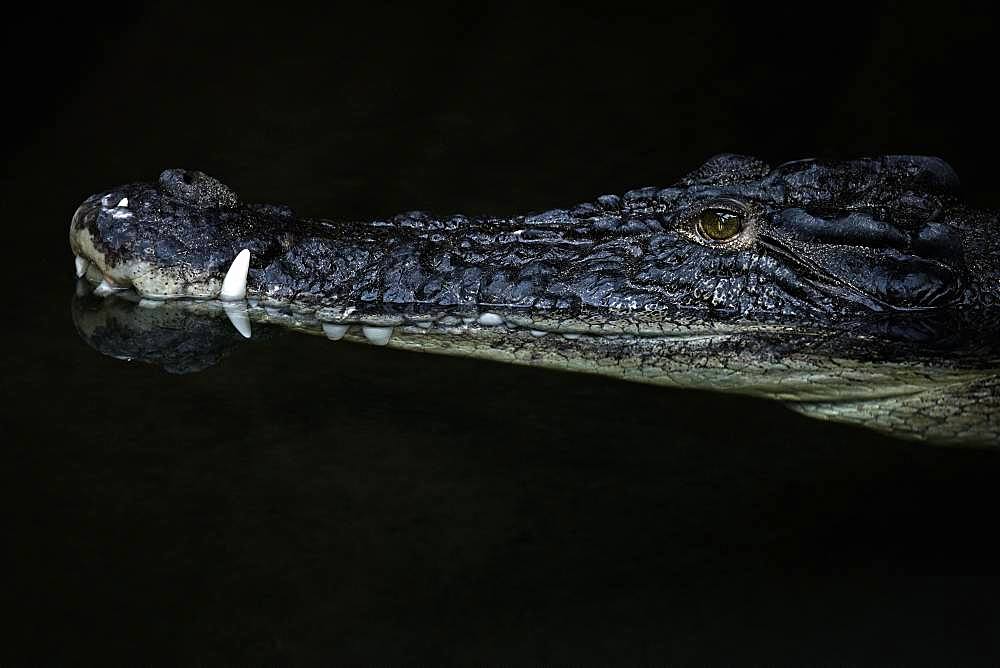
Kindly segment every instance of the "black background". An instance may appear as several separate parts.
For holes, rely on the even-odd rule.
[[[995,545],[1000,456],[990,451],[936,449],[794,415],[774,403],[296,337],[254,345],[202,374],[181,377],[99,356],[76,336],[68,314],[73,285],[66,229],[75,205],[94,192],[181,165],[217,175],[250,200],[288,203],[301,214],[363,219],[416,208],[503,214],[549,208],[646,185],[666,185],[720,151],[749,153],[776,162],[803,157],[911,153],[940,155],[957,168],[972,202],[996,204],[996,27],[992,16],[955,6],[919,8],[873,2],[857,8],[838,4],[659,7],[655,12],[612,3],[596,9],[498,5],[402,6],[360,3],[318,10],[157,4],[30,8],[4,25],[5,90],[3,266],[7,284],[2,372],[2,477],[8,612],[0,658],[37,661],[224,661],[563,662],[996,663],[1000,550]]]

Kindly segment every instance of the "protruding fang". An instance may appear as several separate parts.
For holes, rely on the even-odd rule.
[[[219,296],[220,299],[226,301],[234,301],[244,299],[246,294],[246,282],[250,259],[250,251],[244,248],[235,258],[223,281],[222,287]]]
[[[365,337],[372,343],[380,346],[385,345],[390,341],[393,331],[393,327],[362,326],[362,331]]]
[[[500,315],[493,313],[488,313],[488,312],[480,315],[478,319],[479,324],[486,326],[498,326],[504,324],[504,320]]]
[[[245,338],[251,338],[252,332],[251,324],[247,310],[245,306],[241,304],[227,304],[223,307],[228,318],[237,331]]]
[[[336,341],[342,339],[350,325],[327,323],[323,323],[322,328],[324,333],[329,340]]]
[[[123,198],[118,202],[117,207],[127,208],[129,205],[129,201],[127,197]]]
[[[123,289],[109,281],[110,280],[106,277],[95,287],[93,294],[94,294],[100,297],[105,297],[115,293]]]
[[[75,268],[77,277],[79,278],[84,276],[86,272],[89,265],[89,261],[79,256],[75,256]]]

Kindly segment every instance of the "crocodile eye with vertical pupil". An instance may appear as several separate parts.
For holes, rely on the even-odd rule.
[[[719,208],[710,208],[701,212],[698,218],[698,227],[701,234],[708,239],[714,241],[727,241],[737,236],[743,230],[743,216],[734,212]]]

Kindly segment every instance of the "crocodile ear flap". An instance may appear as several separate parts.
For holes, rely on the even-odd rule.
[[[685,186],[698,185],[709,185],[720,186],[734,183],[759,180],[768,174],[771,169],[764,161],[754,157],[735,154],[720,154],[711,158],[700,167],[683,178],[680,183]]]
[[[883,169],[887,172],[889,177],[897,180],[905,189],[941,193],[953,193],[959,189],[960,182],[956,172],[947,162],[938,157],[905,155],[892,155],[882,158]]]
[[[223,183],[204,173],[199,171],[180,169],[169,169],[162,172],[159,179],[161,189],[174,197],[184,200],[201,207],[212,208],[233,208],[239,205],[239,199],[235,192]]]

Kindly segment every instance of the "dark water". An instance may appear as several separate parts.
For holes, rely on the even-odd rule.
[[[321,14],[188,10],[167,6],[70,9],[55,26],[41,13],[7,26],[14,97],[4,180],[6,296],[1,419],[8,613],[0,657],[44,662],[116,660],[473,662],[477,660],[696,663],[732,661],[992,663],[997,659],[999,452],[940,449],[801,417],[774,403],[292,336],[247,346],[215,368],[183,377],[101,356],[79,339],[71,323],[72,259],[65,236],[70,214],[85,195],[177,165],[198,168],[223,178],[247,199],[288,203],[303,214],[367,218],[410,209],[507,213],[546,208],[674,179],[720,150],[755,153],[773,162],[805,156],[910,152],[942,155],[963,175],[971,199],[987,204],[996,186],[995,108],[982,102],[982,73],[993,71],[992,16],[909,11],[904,17],[879,4],[804,24],[709,6],[659,15],[531,10],[335,8]]]

